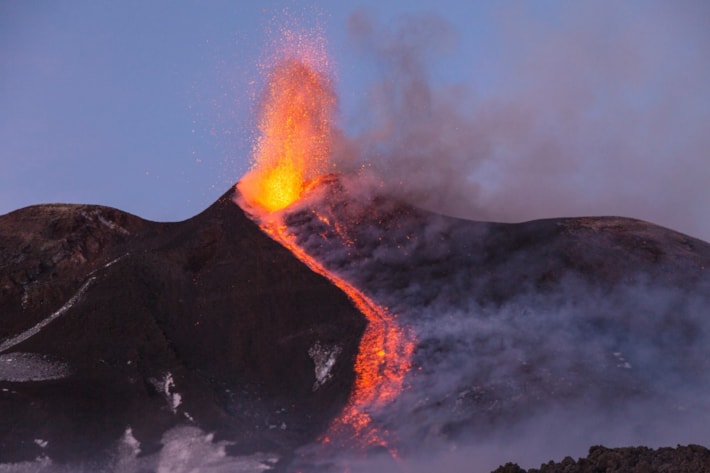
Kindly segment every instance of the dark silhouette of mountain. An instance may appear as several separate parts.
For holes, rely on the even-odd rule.
[[[416,347],[404,390],[387,408],[368,412],[403,460],[437,455],[454,447],[499,442],[513,461],[517,451],[535,451],[537,440],[548,460],[567,448],[589,447],[606,439],[627,445],[692,443],[710,431],[710,338],[710,244],[646,222],[618,217],[563,218],[508,224],[468,221],[421,210],[330,176],[284,214],[282,222],[300,245],[329,269],[387,308],[416,335]],[[103,206],[36,205],[0,217],[0,462],[27,460],[45,454],[57,462],[83,460],[137,440],[143,456],[159,451],[167,430],[186,424],[214,434],[210,442],[230,441],[227,452],[236,456],[275,451],[282,458],[278,468],[288,471],[292,457],[302,471],[338,471],[338,463],[298,455],[296,449],[316,439],[345,405],[354,380],[353,363],[366,322],[343,293],[264,234],[236,203],[231,190],[202,214],[180,223],[155,223]],[[319,362],[339,352],[326,383],[315,382]],[[630,458],[637,452],[625,449],[619,455]]]
[[[233,451],[287,450],[313,439],[344,405],[354,378],[352,364],[365,321],[346,296],[327,280],[311,272],[289,252],[266,236],[232,201],[233,191],[228,192],[203,213],[180,223],[153,223],[111,208],[86,205],[43,205],[25,208],[0,217],[0,462],[15,462],[45,455],[58,462],[97,457],[114,447],[129,426],[144,455],[159,448],[162,433],[178,424],[194,425],[234,442]],[[331,345],[341,347],[330,380],[314,391],[315,369],[310,349]]]

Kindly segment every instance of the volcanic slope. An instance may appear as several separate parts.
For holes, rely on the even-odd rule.
[[[310,271],[287,250],[267,237],[233,202],[233,189],[201,214],[180,223],[153,223],[111,208],[86,205],[38,205],[0,216],[0,463],[24,461],[44,456],[56,463],[92,460],[99,471],[103,454],[122,442],[146,455],[159,449],[163,433],[179,425],[195,426],[213,434],[208,440],[229,439],[227,452],[288,451],[315,438],[346,403],[354,378],[352,365],[366,321],[346,296],[326,279]],[[333,364],[325,377],[322,363]],[[316,367],[323,378],[316,383]]]
[[[331,175],[323,179],[300,204],[289,209],[282,218],[293,238],[327,267],[398,316],[399,323],[412,329],[417,341],[404,391],[390,406],[371,415],[396,440],[401,457],[472,444],[502,453],[498,461],[515,460],[528,465],[586,451],[590,445],[669,445],[706,442],[710,435],[710,264],[710,244],[650,223],[622,217],[559,218],[512,224],[475,222],[434,214],[382,196],[377,189],[364,191],[360,181]]]
[[[364,189],[360,181],[328,175],[295,205],[276,215],[292,238],[323,265],[385,307],[417,337],[411,369],[404,381],[404,390],[388,404],[368,412],[402,462],[440,468],[434,461],[445,452],[457,451],[481,471],[512,461],[527,466],[586,452],[591,445],[668,445],[705,442],[710,436],[710,244],[646,222],[616,217],[551,219],[514,224],[474,222],[431,213]],[[0,462],[48,456],[56,462],[84,459],[87,454],[140,444],[141,455],[170,449],[175,426],[186,425],[217,434],[193,441],[228,446],[229,453],[277,452],[289,472],[289,452],[319,435],[344,406],[354,381],[353,364],[365,322],[345,296],[327,281],[309,271],[286,250],[264,235],[234,202],[232,190],[202,214],[181,223],[154,223],[105,207],[55,205],[30,207],[0,217]],[[315,378],[337,353],[331,377]],[[301,470],[319,469],[317,456]]]

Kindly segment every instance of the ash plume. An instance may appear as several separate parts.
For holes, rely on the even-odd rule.
[[[521,221],[538,218],[587,215],[622,215],[650,221],[709,240],[710,228],[704,216],[710,202],[710,134],[706,133],[710,115],[710,61],[705,53],[710,46],[709,10],[703,2],[685,2],[674,5],[631,3],[598,2],[565,4],[556,23],[544,23],[524,6],[502,8],[493,19],[498,41],[490,47],[495,80],[492,84],[471,83],[449,84],[433,79],[438,57],[456,54],[456,30],[443,19],[431,14],[399,18],[390,29],[365,10],[351,16],[348,31],[361,54],[381,73],[350,124],[354,136],[345,153],[352,161],[370,164],[382,178],[387,190],[416,204],[445,213],[480,220]]]

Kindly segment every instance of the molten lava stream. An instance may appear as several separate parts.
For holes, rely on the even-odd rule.
[[[279,212],[301,199],[308,183],[333,171],[333,142],[336,131],[333,123],[336,101],[334,88],[328,74],[329,63],[321,37],[311,38],[287,30],[281,55],[269,71],[259,110],[259,137],[254,150],[252,167],[238,184],[239,193],[265,232],[288,249],[312,270],[328,279],[347,294],[368,320],[354,367],[356,377],[353,391],[343,414],[334,421],[322,441],[329,443],[336,439],[348,440],[353,437],[361,446],[386,445],[383,435],[374,427],[370,414],[396,397],[402,389],[404,376],[408,372],[414,344],[408,332],[401,328],[392,314],[369,299],[351,284],[325,267],[298,245],[296,239],[279,218]]]
[[[284,246],[313,271],[327,278],[347,294],[356,306],[367,318],[368,324],[361,340],[354,367],[356,378],[354,388],[347,405],[340,417],[336,418],[322,440],[327,444],[338,438],[344,442],[352,437],[363,447],[380,445],[388,448],[392,454],[396,453],[388,445],[383,435],[373,424],[369,412],[383,407],[401,392],[405,375],[409,371],[414,344],[412,335],[397,323],[396,317],[385,308],[379,306],[348,282],[328,270],[295,242],[295,238],[289,235],[286,226],[280,225],[261,223],[262,230]]]

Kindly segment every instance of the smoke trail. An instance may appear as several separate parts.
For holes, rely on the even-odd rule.
[[[493,20],[499,35],[494,51],[503,51],[491,61],[498,70],[497,80],[484,95],[471,84],[443,85],[430,80],[432,60],[450,49],[456,33],[444,20],[428,14],[403,19],[390,31],[364,12],[353,14],[349,27],[352,39],[382,70],[382,78],[374,85],[354,127],[358,132],[350,149],[361,161],[371,163],[386,181],[385,188],[418,204],[450,214],[485,220],[516,221],[547,217],[589,215],[621,215],[645,219],[709,240],[710,226],[704,216],[710,202],[710,133],[706,133],[710,117],[710,61],[705,53],[710,46],[710,9],[703,3],[655,4],[577,3],[563,5],[557,25],[544,23],[523,7],[505,9]]]

